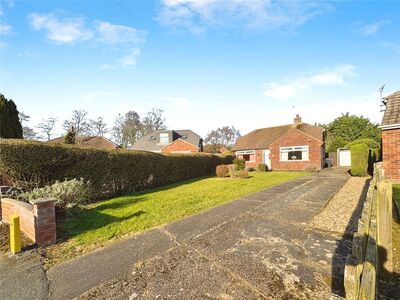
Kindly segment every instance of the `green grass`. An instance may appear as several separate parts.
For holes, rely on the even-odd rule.
[[[397,207],[398,217],[400,220],[400,184],[397,184],[393,185],[393,197],[396,207]]]
[[[67,237],[72,244],[86,246],[103,244],[110,239],[134,232],[140,232],[150,228],[171,222],[255,192],[307,175],[305,172],[251,172],[248,179],[221,179],[216,177],[193,180],[179,183],[130,195],[110,199],[96,204],[88,205],[79,209],[72,210],[71,215],[65,222],[63,226]]]

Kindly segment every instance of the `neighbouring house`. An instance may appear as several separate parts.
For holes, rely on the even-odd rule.
[[[382,130],[382,158],[385,175],[386,178],[392,180],[396,181],[400,181],[400,90],[384,98],[385,110],[381,126],[380,127]]]
[[[104,149],[108,150],[121,148],[121,147],[108,139],[104,137],[100,136],[79,136],[75,138],[75,145],[82,147],[95,148],[100,149]],[[54,144],[65,144],[65,136],[62,136],[48,141],[47,143]]]
[[[270,170],[303,170],[307,168],[313,168],[319,170],[324,167],[325,149],[325,131],[322,127],[315,126],[301,122],[299,115],[295,116],[293,124],[279,126],[259,129],[253,131],[239,138],[231,150],[234,152],[236,157],[245,160],[247,167],[256,167],[262,163],[267,165]]]
[[[162,153],[190,153],[203,152],[203,139],[197,134],[190,130],[158,130],[144,136],[135,142],[131,149],[141,151],[148,151]]]

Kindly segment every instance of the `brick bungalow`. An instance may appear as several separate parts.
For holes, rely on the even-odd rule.
[[[108,139],[104,137],[100,136],[79,136],[77,137],[76,138],[75,145],[81,147],[93,148],[110,150],[115,149],[121,148],[120,146],[114,143]],[[54,144],[65,144],[65,136],[63,136],[48,141],[47,143]]]
[[[395,181],[400,181],[400,90],[384,98],[385,110],[381,126],[380,127],[382,130],[382,160],[386,178]]]
[[[190,153],[203,152],[203,139],[197,134],[190,130],[158,130],[144,136],[134,143],[131,149],[141,151],[148,151],[160,153]]]
[[[237,157],[246,160],[246,167],[256,167],[262,163],[266,164],[270,170],[303,170],[308,167],[313,167],[319,170],[324,167],[325,147],[325,129],[301,122],[299,115],[295,116],[293,124],[254,130],[238,139],[232,149]]]

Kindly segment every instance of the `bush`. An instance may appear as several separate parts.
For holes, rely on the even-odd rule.
[[[228,165],[218,165],[216,168],[216,176],[219,177],[229,177],[229,170]]]
[[[85,182],[89,181],[93,190],[91,197],[102,198],[129,193],[147,188],[159,186],[213,174],[217,165],[231,163],[234,157],[205,154],[179,154],[163,155],[155,153],[125,150],[120,149],[114,150],[105,150],[79,147],[68,145],[53,145],[39,142],[2,139],[0,143],[0,173],[7,175],[15,186],[29,189],[50,185],[56,182],[82,177]]]
[[[36,188],[29,192],[21,194],[18,198],[25,200],[32,200],[42,198],[52,197],[57,199],[56,206],[63,208],[68,208],[86,202],[90,197],[89,185],[81,178],[80,180],[75,179],[62,181],[64,182],[57,181],[52,185],[41,188]]]
[[[234,174],[238,169],[236,164],[229,164],[228,166],[228,170],[229,176],[233,178],[234,176]]]
[[[255,168],[251,166],[247,167],[245,167],[245,170],[249,172],[255,171]]]
[[[259,164],[258,163],[257,170],[257,171],[261,172],[265,172],[268,171],[268,168],[266,164],[261,164],[263,163]]]
[[[233,172],[231,177],[234,178],[246,178],[250,177],[248,175],[248,171],[246,170],[235,170],[237,171]]]
[[[236,165],[238,170],[244,170],[245,168],[245,160],[243,159],[237,159],[237,158],[233,160],[233,164],[235,164]]]
[[[369,159],[369,153],[370,151],[368,145],[364,144],[356,144],[352,146],[351,145],[350,151],[351,149],[351,175],[354,176],[365,176],[367,175]]]
[[[346,144],[345,148],[351,149],[351,146],[358,144],[365,144],[371,149],[380,149],[380,145],[376,140],[372,139],[367,139],[368,138],[364,139],[359,139],[351,142],[347,144]]]

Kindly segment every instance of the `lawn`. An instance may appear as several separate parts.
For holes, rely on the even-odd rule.
[[[73,210],[70,217],[63,224],[64,232],[71,243],[75,246],[99,245],[113,238],[119,237],[128,233],[134,233],[141,232],[147,229],[171,222],[255,192],[307,175],[303,172],[251,172],[248,179],[224,179],[213,177],[187,181],[126,196],[114,198],[78,209]]]

